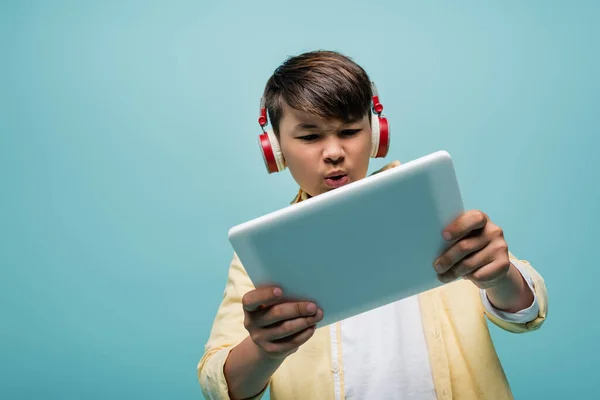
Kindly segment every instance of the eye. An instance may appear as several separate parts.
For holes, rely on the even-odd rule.
[[[345,129],[347,130],[343,130],[342,133],[343,136],[351,136],[355,135],[361,131],[361,129]]]
[[[318,135],[314,134],[309,134],[311,135],[307,135],[299,137],[297,138],[303,141],[309,142],[314,140],[318,139]]]

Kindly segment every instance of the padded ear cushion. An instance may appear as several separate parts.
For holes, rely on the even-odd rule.
[[[259,146],[268,172],[273,173],[282,171],[286,168],[285,161],[281,152],[278,141],[272,130],[267,131],[259,136]]]
[[[371,128],[372,132],[371,141],[371,150],[370,157],[375,158],[379,152],[380,132],[380,123],[379,118],[377,114],[371,113]]]
[[[279,172],[285,170],[286,166],[285,160],[281,151],[279,143],[277,138],[272,130],[268,130],[267,133],[269,137],[271,145],[272,145],[273,151]]]

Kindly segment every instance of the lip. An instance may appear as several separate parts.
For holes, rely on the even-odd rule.
[[[344,172],[346,171],[340,170],[336,170],[334,171],[333,171],[327,175],[326,176],[325,178],[327,179],[333,177],[342,175],[346,175],[348,174]]]
[[[329,176],[334,176],[343,175],[341,178],[337,179],[333,179],[329,177],[325,178],[324,181],[326,185],[330,188],[335,189],[333,188],[338,188],[345,185],[349,182],[349,178],[347,174],[339,174],[335,175],[331,175]]]

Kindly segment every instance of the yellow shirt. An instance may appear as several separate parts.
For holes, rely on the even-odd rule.
[[[523,324],[504,321],[487,312],[482,304],[478,288],[469,281],[461,280],[445,285],[418,295],[420,308],[434,384],[438,399],[513,399],[510,388],[492,342],[485,317],[504,330],[516,333],[528,332],[539,328],[544,322],[547,312],[547,293],[543,279],[527,261],[519,260],[532,280],[539,307],[539,314],[533,321]],[[312,338],[299,348],[297,352],[287,358],[273,375],[270,381],[271,400],[314,399],[333,400],[339,397],[344,398],[344,368],[341,355],[341,323],[334,324],[317,329]],[[254,287],[238,257],[234,254],[230,267],[223,298],[214,321],[210,336],[205,346],[205,352],[198,365],[198,376],[204,396],[208,399],[229,399],[223,368],[230,350],[248,336],[243,324],[244,316],[242,305],[242,296]],[[308,196],[301,189],[293,202],[303,201]],[[387,164],[382,170],[396,166],[398,162]],[[337,338],[337,346],[331,346],[331,337]],[[337,362],[335,374],[331,367],[334,358]],[[253,398],[261,398],[267,388]],[[336,397],[334,385],[340,389]],[[517,261],[514,255],[510,254],[511,261]],[[332,348],[336,349],[337,354],[332,354]]]

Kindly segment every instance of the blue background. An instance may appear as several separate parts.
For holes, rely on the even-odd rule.
[[[512,335],[492,327],[492,334],[517,399],[590,398],[600,387],[597,377],[600,326],[596,321],[598,269],[597,245],[600,204],[597,121],[600,101],[599,2],[377,2],[318,1],[294,2],[116,1],[94,2],[68,1],[3,1],[0,6],[0,342],[0,398],[13,399],[201,399],[195,370],[221,297],[232,252],[226,234],[230,226],[288,204],[298,189],[288,173],[267,176],[256,143],[258,102],[266,80],[277,65],[289,56],[319,48],[342,51],[360,63],[377,83],[392,126],[393,139],[390,157],[372,162],[371,171],[396,158],[404,162],[443,148],[453,155],[467,208],[480,208],[505,230],[512,253],[531,262],[545,277],[550,296],[550,314],[542,330],[526,335]]]

